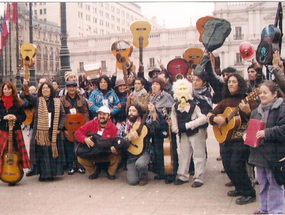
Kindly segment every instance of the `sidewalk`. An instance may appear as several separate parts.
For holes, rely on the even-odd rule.
[[[223,185],[229,181],[226,175],[221,173],[222,165],[221,161],[216,161],[216,158],[219,154],[219,146],[213,135],[211,126],[210,128],[207,143],[208,158],[204,185],[199,188],[192,188],[191,185],[193,181],[191,176],[190,182],[179,186],[172,184],[166,184],[162,181],[153,180],[154,175],[150,173],[150,182],[145,186],[131,186],[126,183],[126,171],[120,169],[117,175],[117,179],[113,181],[108,180],[105,172],[102,172],[98,179],[94,180],[88,180],[88,174],[83,174],[65,175],[52,182],[38,182],[38,176],[24,177],[16,187],[10,187],[0,181],[0,215],[82,215],[154,215],[172,215],[203,214],[252,214],[259,206],[258,198],[255,203],[242,206],[234,204],[237,197],[228,197],[227,192],[234,188],[229,188]],[[259,190],[259,186],[255,186],[257,194]]]

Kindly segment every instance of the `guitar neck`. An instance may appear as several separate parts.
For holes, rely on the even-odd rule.
[[[138,135],[140,136],[141,132],[147,118],[149,111],[147,111],[144,115],[139,127],[137,130]]]
[[[8,153],[9,159],[13,158],[11,157],[12,155],[13,147],[12,143],[13,145],[13,128],[10,128],[9,126],[9,134],[8,149]]]
[[[143,37],[139,37],[139,60],[142,65],[143,65]]]

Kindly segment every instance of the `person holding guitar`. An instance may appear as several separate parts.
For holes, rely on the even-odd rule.
[[[95,143],[92,140],[92,136],[89,136],[88,133],[95,133],[101,136],[106,139],[114,138],[117,137],[118,129],[111,119],[111,110],[106,106],[102,106],[97,110],[98,117],[88,122],[75,131],[75,137],[78,142],[85,144],[89,147],[94,147]],[[117,179],[115,175],[122,158],[122,153],[113,146],[111,146],[106,153],[90,158],[83,158],[78,156],[77,158],[80,164],[82,164],[89,174],[90,174],[88,178],[91,180],[97,179],[101,173],[101,169],[97,166],[96,162],[108,162],[110,163],[108,167],[107,173],[108,179],[113,180]]]
[[[136,104],[131,104],[127,110],[127,120],[125,124],[121,126],[119,131],[118,136],[122,137],[126,137],[131,143],[137,140],[141,140],[140,144],[144,145],[143,146],[141,152],[137,154],[132,154],[132,151],[129,150],[127,162],[127,182],[131,185],[136,185],[138,184],[142,186],[148,184],[148,166],[150,162],[153,158],[153,146],[150,141],[150,137],[155,134],[155,132],[160,126],[158,119],[157,113],[154,105],[149,105],[149,111],[152,112],[152,118],[146,121],[146,117],[142,117],[142,110],[140,106]],[[139,129],[135,129],[135,125],[137,124],[141,125],[142,122],[143,126],[147,128],[143,129],[142,128],[142,132],[138,132]],[[146,116],[147,112],[143,115]]]
[[[74,132],[80,127],[85,124],[85,122],[89,121],[89,115],[88,104],[86,100],[77,90],[77,82],[73,81],[70,81],[66,83],[67,94],[62,96],[60,99],[63,105],[66,115],[66,120],[64,129],[64,145],[67,162],[68,174],[71,175],[76,171],[75,167],[78,165],[75,165],[77,162],[74,151]],[[78,172],[83,174],[85,171],[84,167],[81,164],[77,169]]]
[[[17,88],[12,82],[8,81],[3,83],[1,87],[0,96],[0,172],[2,177],[13,173],[9,173],[9,169],[15,169],[20,171],[14,171],[19,174],[19,179],[21,179],[23,175],[23,168],[30,168],[30,161],[26,149],[22,132],[21,127],[22,122],[26,119],[26,115],[22,106],[23,105],[22,100],[18,97],[17,92]],[[8,129],[10,130],[7,123],[14,120],[15,124],[13,130],[13,138],[9,141],[8,133]],[[6,182],[10,185],[15,185],[17,181],[9,180],[9,176],[7,178]],[[9,144],[13,145],[10,152],[12,155],[5,153],[8,149]],[[11,158],[13,162],[9,162]],[[7,165],[7,172],[5,172],[6,168]],[[7,159],[7,162],[4,161]],[[1,177],[1,181],[3,178]]]
[[[248,120],[252,110],[256,108],[259,104],[255,101],[246,102],[245,97],[246,97],[247,87],[245,80],[239,74],[231,74],[225,83],[224,94],[224,99],[207,115],[208,117],[209,123],[221,129],[222,128],[233,122],[237,124],[240,120],[240,126],[233,127],[229,132],[224,134],[225,138],[221,152],[223,165],[228,176],[235,187],[235,190],[230,191],[226,194],[231,197],[242,196],[236,200],[236,204],[242,205],[256,201],[256,193],[249,178],[246,168],[246,164],[249,156],[249,146],[245,145],[242,137],[243,133],[247,127]],[[227,116],[221,115],[229,107],[237,107],[231,109],[234,111],[238,107],[238,114],[233,117],[229,120]]]

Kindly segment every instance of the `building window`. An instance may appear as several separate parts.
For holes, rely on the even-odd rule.
[[[107,69],[106,65],[106,61],[101,61],[101,64],[102,70],[106,70]]]
[[[236,58],[235,65],[242,65],[242,58],[240,54],[241,53],[236,53]]]
[[[153,58],[149,58],[149,62],[150,68],[156,67],[155,66],[155,59]]]
[[[235,31],[234,40],[242,40],[243,39],[242,28],[240,27],[235,27]]]

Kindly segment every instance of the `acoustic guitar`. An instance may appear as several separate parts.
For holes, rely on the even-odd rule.
[[[191,68],[195,67],[195,66],[199,65],[204,53],[202,49],[198,48],[188,48],[184,50],[183,54],[183,58],[188,61],[190,69]]]
[[[111,50],[116,59],[116,67],[122,70],[124,66],[127,70],[128,69],[132,66],[132,62],[129,58],[131,55],[133,50],[133,46],[128,42],[124,40],[120,40],[115,42],[114,42],[111,47]]]
[[[188,60],[186,60],[182,58],[176,58],[168,62],[167,69],[172,76],[175,82],[178,79],[186,78],[186,75],[189,69],[189,65],[187,61]]]
[[[73,142],[74,142],[75,138],[74,137],[74,132],[86,123],[86,120],[84,116],[80,113],[73,114],[69,113],[66,115],[65,127],[68,133],[68,138],[67,136],[68,141]]]
[[[164,170],[165,174],[170,175],[171,175],[174,173],[173,152],[172,142],[171,133],[171,128],[172,127],[168,126],[168,134],[169,134],[167,138],[164,138],[163,146],[164,158]],[[166,107],[164,107],[163,110],[163,112],[166,118],[166,120],[170,119],[169,115],[168,115]]]
[[[35,109],[34,107],[30,108],[25,108],[24,111],[26,115],[26,119],[27,120],[23,121],[23,123],[25,126],[29,126],[33,121],[33,120]]]
[[[261,35],[261,40],[256,51],[256,58],[257,62],[263,65],[272,65],[273,53],[277,50],[279,50],[279,41],[281,37],[281,32],[279,28],[272,26],[274,25],[269,25],[262,30]]]
[[[139,155],[143,152],[144,146],[145,137],[147,136],[148,132],[148,128],[144,125],[147,117],[148,115],[148,110],[144,115],[142,121],[140,122],[135,122],[133,125],[133,127],[130,133],[134,131],[136,131],[138,134],[138,138],[134,140],[131,141],[131,144],[127,150],[127,151],[133,155]],[[128,135],[125,137],[129,137],[129,133]]]
[[[201,42],[202,42],[202,38],[204,30],[204,26],[207,21],[213,18],[212,16],[204,16],[206,17],[202,17],[197,20],[196,24],[196,28],[198,31],[200,35],[199,40]]]
[[[9,135],[8,146],[8,150],[3,156],[3,162],[2,171],[0,177],[3,182],[10,183],[15,183],[19,182],[22,178],[24,173],[23,170],[22,165],[20,165],[19,158],[19,154],[15,151],[13,149],[13,130],[15,121],[14,120],[10,120],[8,121],[9,127]]]
[[[241,119],[239,115],[238,116],[239,109],[240,111],[239,107],[228,107],[224,110],[223,114],[219,114],[216,116],[221,116],[225,118],[226,120],[226,124],[219,126],[217,124],[213,125],[213,129],[216,140],[220,143],[223,143],[231,139],[232,136],[234,131],[240,127],[241,123]],[[254,100],[259,96],[260,92],[258,88],[257,88],[249,94],[243,101],[247,103],[249,101]]]
[[[138,48],[139,48],[139,60],[141,64],[142,66],[143,64],[143,48],[147,47],[149,43],[148,38],[148,36],[151,30],[151,25],[149,22],[145,21],[135,21],[130,27],[130,29],[134,37],[133,40],[133,45]]]

